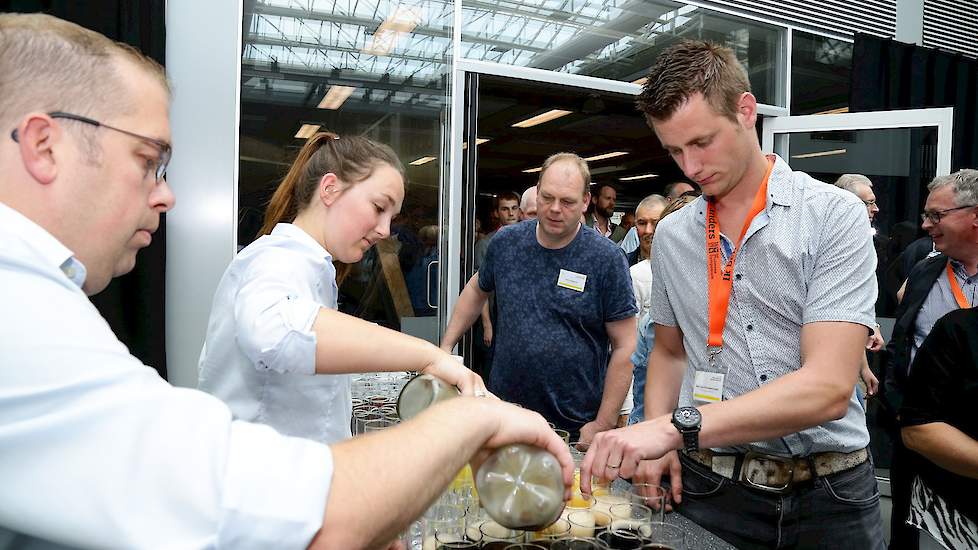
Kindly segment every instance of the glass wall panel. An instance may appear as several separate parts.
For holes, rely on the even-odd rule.
[[[780,28],[678,2],[663,0],[543,0],[489,1],[463,0],[462,57],[513,65],[532,67],[630,82],[643,78],[660,51],[682,39],[697,39],[713,41],[731,47],[748,70],[754,93],[762,103],[784,105],[779,83],[783,65],[782,32]]]
[[[848,112],[853,43],[795,30],[792,35],[791,102],[790,110],[792,115],[801,115],[831,112]]]
[[[300,130],[328,130],[341,135],[363,135],[391,145],[407,168],[408,187],[401,214],[395,219],[391,237],[371,249],[340,285],[340,310],[392,327],[435,340],[434,303],[437,299],[437,245],[441,171],[446,164],[440,153],[447,127],[449,61],[452,14],[451,3],[340,0],[328,1],[253,0],[244,2],[240,126],[239,247],[255,240],[269,198],[304,140]]]

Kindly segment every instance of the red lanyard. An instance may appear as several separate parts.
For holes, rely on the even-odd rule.
[[[961,287],[953,271],[950,261],[946,265],[946,272],[952,292],[960,308],[968,308],[972,307],[971,305],[965,296]]]
[[[707,200],[706,229],[706,244],[709,312],[709,332],[707,346],[711,349],[710,356],[711,363],[722,348],[723,342],[723,335],[732,287],[732,276],[737,253],[754,218],[765,209],[766,204],[768,181],[774,165],[773,159],[770,159],[768,169],[756,194],[750,211],[745,221],[735,248],[731,254],[726,265],[722,265],[720,231],[715,204],[712,200]]]

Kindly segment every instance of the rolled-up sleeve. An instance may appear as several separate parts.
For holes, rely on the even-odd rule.
[[[244,274],[244,281],[234,299],[235,332],[238,345],[256,369],[315,375],[316,339],[312,326],[323,305],[305,297],[296,287],[296,276],[288,270],[288,262],[263,261],[252,265]]]

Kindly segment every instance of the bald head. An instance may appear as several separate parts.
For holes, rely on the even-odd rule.
[[[525,190],[522,194],[520,204],[520,220],[535,219],[537,216],[537,208],[536,204],[537,198],[537,187],[533,186]]]
[[[589,191],[590,177],[590,172],[586,161],[578,155],[573,153],[557,153],[547,158],[543,163],[538,182],[538,187],[549,174],[550,179],[558,178],[564,179],[579,180],[582,191],[582,195],[587,195]]]

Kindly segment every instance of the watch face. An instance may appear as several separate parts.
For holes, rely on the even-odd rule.
[[[677,424],[685,428],[693,428],[699,425],[701,421],[701,414],[695,407],[684,407],[677,410],[674,414],[674,419]]]

